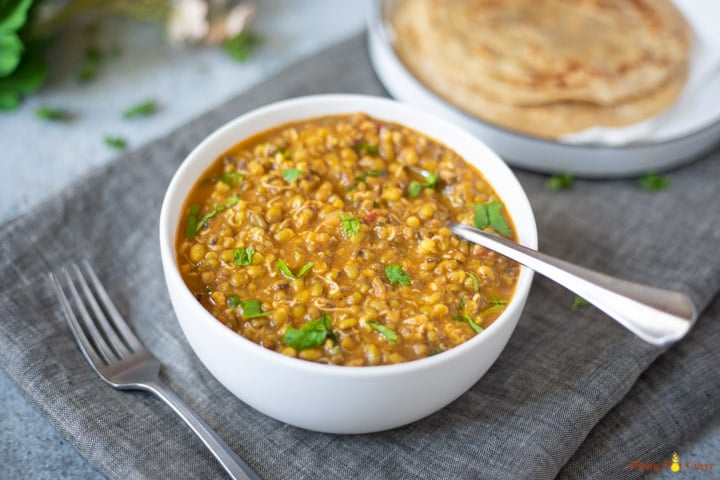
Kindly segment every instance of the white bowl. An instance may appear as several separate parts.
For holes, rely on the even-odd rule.
[[[522,267],[516,292],[502,315],[483,332],[460,346],[430,357],[397,365],[356,367],[324,365],[289,357],[260,346],[234,332],[212,316],[194,297],[181,278],[175,251],[175,239],[184,202],[194,184],[216,158],[247,137],[287,122],[326,115],[363,112],[373,117],[405,125],[439,141],[454,150],[477,168],[494,187],[514,221],[520,243],[532,248],[537,248],[536,224],[528,199],[513,173],[499,157],[473,136],[445,120],[393,100],[359,95],[319,95],[283,101],[246,113],[215,131],[190,153],[172,179],[163,202],[159,227],[162,264],[172,304],[184,334],[197,355],[210,372],[234,395],[261,412],[283,422],[311,430],[334,433],[363,433],[384,430],[410,423],[434,412],[456,399],[478,381],[494,362],[512,334],[525,303],[532,279],[532,272]]]

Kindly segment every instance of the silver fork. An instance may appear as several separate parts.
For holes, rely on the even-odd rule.
[[[88,262],[83,260],[82,269],[74,264],[68,267],[72,274],[67,269],[57,276],[51,273],[50,277],[63,308],[69,325],[82,353],[93,369],[104,381],[116,389],[127,390],[143,390],[155,394],[172,408],[200,438],[226,471],[233,479],[260,480],[259,476],[193,411],[168,387],[158,378],[161,364],[140,341],[119,313]],[[72,303],[65,293],[65,288],[69,291]],[[73,303],[80,320],[73,310]]]

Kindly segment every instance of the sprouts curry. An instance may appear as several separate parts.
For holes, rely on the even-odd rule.
[[[393,364],[431,356],[456,346],[481,333],[501,314],[515,291],[520,266],[504,257],[453,236],[447,226],[453,220],[515,239],[514,229],[503,204],[482,175],[449,148],[409,128],[358,114],[322,117],[286,124],[246,139],[219,157],[193,188],[185,204],[176,243],[178,263],[184,281],[201,304],[222,323],[253,342],[286,355],[310,361],[349,366]]]

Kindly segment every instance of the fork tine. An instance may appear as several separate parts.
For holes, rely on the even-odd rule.
[[[76,265],[71,265],[74,271],[80,285],[81,290],[94,313],[100,328],[105,333],[105,337],[110,345],[119,357],[124,357],[130,353],[126,345],[118,336],[115,330],[110,324],[106,315],[101,308],[97,301],[80,268]]]
[[[132,351],[137,352],[145,349],[144,346],[128,325],[113,303],[109,295],[98,278],[91,266],[86,260],[82,260],[82,264],[99,299],[109,316],[116,330]]]
[[[105,362],[97,353],[94,346],[90,343],[81,327],[77,318],[73,312],[68,299],[64,291],[58,278],[53,273],[49,273],[50,278],[54,287],[57,296],[63,308],[67,322],[74,337],[81,351],[94,369],[99,373],[99,371],[96,365],[101,365]]]
[[[91,341],[95,344],[97,353],[105,360],[105,363],[109,364],[117,359],[116,355],[108,345],[97,327],[95,321],[88,311],[81,297],[69,272],[65,269],[64,273],[68,286],[68,288],[74,301],[76,308],[81,318]]]

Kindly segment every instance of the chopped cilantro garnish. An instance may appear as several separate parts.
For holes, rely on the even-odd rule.
[[[400,265],[392,264],[385,267],[385,273],[387,278],[391,285],[395,285],[400,284],[406,286],[410,285],[412,281],[411,277],[405,273]]]
[[[232,294],[228,296],[227,295],[226,302],[227,306],[231,308],[236,308],[240,305],[241,301],[237,294]]]
[[[508,224],[502,212],[503,204],[498,201],[492,201],[486,204],[473,204],[471,205],[474,211],[473,224],[475,228],[484,229],[488,226],[492,227],[498,233],[506,237],[510,237],[512,233]]]
[[[361,142],[353,146],[353,150],[359,153],[362,152],[369,154],[378,154],[379,150],[378,146],[372,145],[365,142]]]
[[[123,149],[127,146],[126,140],[120,137],[108,135],[104,137],[104,143],[109,146],[113,148],[119,149]]]
[[[573,184],[574,178],[572,174],[568,173],[559,173],[551,176],[546,181],[545,185],[548,190],[555,191],[559,191],[567,189]]]
[[[294,274],[283,259],[277,258],[276,265],[279,271],[287,277],[291,279],[300,279],[312,268],[314,264],[313,262],[309,262],[302,266],[298,273]]]
[[[670,180],[666,177],[661,176],[653,172],[649,172],[638,179],[640,186],[644,189],[650,191],[658,191],[666,189],[670,184]]]
[[[589,302],[583,298],[579,296],[575,296],[573,303],[572,308],[573,311],[590,306]]]
[[[246,266],[251,265],[253,256],[255,252],[251,247],[245,247],[233,249],[233,257],[232,259],[233,263],[239,266]]]
[[[435,173],[431,172],[426,175],[425,182],[411,181],[408,187],[408,193],[411,198],[415,198],[421,193],[424,188],[436,188],[438,184],[439,176]]]
[[[331,329],[331,318],[327,313],[323,313],[319,319],[308,322],[299,329],[291,328],[287,329],[282,340],[283,344],[298,350],[302,350],[322,345],[326,338],[335,336]]]
[[[261,38],[259,35],[246,31],[244,31],[229,39],[223,44],[223,48],[230,57],[239,62],[244,62],[250,57],[253,51],[261,42]]]
[[[351,238],[355,236],[359,232],[361,227],[361,223],[360,219],[346,214],[340,214],[340,219],[341,227],[343,234],[346,238]]]
[[[287,168],[289,169],[284,169],[281,173],[284,179],[288,182],[292,182],[297,180],[303,173],[303,171],[293,168]]]
[[[479,325],[468,315],[467,315],[465,319],[473,330],[477,333],[483,332],[484,328]]]
[[[207,221],[216,215],[238,203],[240,199],[236,196],[231,196],[224,205],[215,205],[210,212],[205,215],[198,221],[197,218],[197,214],[199,213],[200,207],[196,205],[192,205],[188,221],[188,226],[186,230],[186,237],[192,239],[197,233],[197,231],[205,225]]]
[[[148,116],[154,114],[158,110],[158,106],[156,102],[150,100],[131,107],[123,112],[123,118],[132,118],[144,116]]]
[[[268,316],[275,312],[271,311],[262,311],[261,302],[257,299],[251,299],[246,301],[240,300],[240,304],[242,305],[243,313],[243,317],[248,319]]]
[[[213,180],[219,181],[226,184],[226,185],[233,186],[240,182],[244,179],[244,175],[240,173],[236,172],[223,172],[218,178]]]
[[[477,277],[474,273],[470,272],[465,272],[466,276],[467,276],[471,279],[472,283],[473,291],[477,293],[478,291],[479,293],[479,282]]]
[[[186,237],[189,239],[194,238],[197,232],[198,228],[198,219],[197,217],[200,211],[200,205],[195,204],[191,206],[190,211],[188,216],[188,220],[186,230]]]
[[[394,343],[398,337],[397,333],[393,330],[375,321],[367,321],[368,325],[372,328],[380,333],[387,339],[389,343]]]
[[[74,116],[71,112],[65,109],[59,108],[55,108],[41,107],[34,110],[37,117],[45,120],[63,122],[67,122],[72,120]]]

